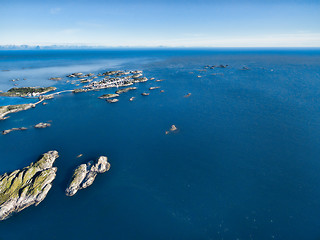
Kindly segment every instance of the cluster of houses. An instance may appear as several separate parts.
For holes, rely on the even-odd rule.
[[[96,90],[99,89],[117,87],[129,86],[136,82],[143,82],[149,80],[145,77],[143,77],[142,71],[138,70],[132,71],[124,71],[119,70],[115,71],[108,71],[104,73],[99,74],[96,76],[104,76],[103,80],[98,81],[94,81],[89,84],[85,86],[83,86],[84,91]],[[74,75],[76,74],[71,74]]]

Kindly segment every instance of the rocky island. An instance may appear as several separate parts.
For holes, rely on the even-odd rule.
[[[114,103],[119,101],[119,99],[118,99],[112,98],[114,99],[107,99],[106,101],[109,103]]]
[[[13,131],[23,131],[28,129],[25,127],[21,127],[19,128],[13,128],[6,130],[2,131],[3,136],[4,135],[8,134]]]
[[[107,99],[112,98],[119,97],[119,94],[105,94],[99,97],[101,99]]]
[[[44,200],[52,185],[52,181],[55,180],[57,168],[52,166],[54,162],[59,156],[57,151],[50,151],[42,155],[41,159],[20,170],[16,170],[11,173],[6,173],[0,176],[0,220],[6,219],[14,213],[19,212],[27,207],[33,205],[37,206],[40,202]]]
[[[178,128],[174,125],[173,124],[169,130],[165,132],[166,135],[172,132],[174,132],[178,131]]]
[[[7,91],[8,92],[0,93],[0,96],[15,97],[37,97],[43,94],[56,90],[56,88],[54,87],[38,87],[40,88],[32,87],[23,87],[19,88],[12,88]]]
[[[30,109],[35,107],[37,103],[33,104],[31,103],[29,104],[11,105],[4,106],[0,106],[0,120],[4,120],[8,118],[9,117],[4,117],[8,114],[17,112]]]
[[[52,77],[48,79],[50,80],[57,81],[61,81],[63,79],[60,77]]]
[[[103,173],[109,170],[110,168],[110,164],[107,160],[107,157],[103,156],[101,156],[96,162],[90,161],[86,164],[82,164],[75,169],[69,185],[65,191],[65,192],[67,196],[71,196],[75,195],[78,190],[86,188],[90,186],[94,181],[98,173]]]
[[[126,88],[120,89],[115,92],[116,94],[120,94],[125,93],[132,90],[136,90],[138,88],[136,87],[130,87]]]
[[[158,89],[161,87],[150,87],[149,90],[153,90]]]
[[[41,122],[37,124],[33,127],[35,128],[39,128],[37,129],[42,128],[46,128],[51,126],[51,124],[49,123],[45,123]]]

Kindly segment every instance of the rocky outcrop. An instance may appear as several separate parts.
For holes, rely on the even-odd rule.
[[[37,124],[33,127],[36,128],[46,128],[51,126],[51,124],[49,123],[45,123],[41,122]]]
[[[13,128],[6,130],[2,131],[3,136],[4,135],[8,134],[13,131],[27,130],[27,128],[23,127],[19,127],[21,128]]]
[[[119,99],[107,99],[106,101],[109,103],[115,103],[119,101]]]
[[[148,81],[148,78],[144,77],[140,77],[142,78],[134,78],[134,82],[133,80],[134,83],[144,82]]]
[[[120,89],[115,92],[116,94],[120,94],[125,93],[131,90],[135,90],[138,88],[136,87],[127,87],[129,88]]]
[[[42,95],[37,98],[40,100],[44,100],[53,99],[54,97],[54,95],[53,94],[49,94],[47,95]]]
[[[149,90],[153,90],[158,89],[161,87],[150,87]]]
[[[32,205],[38,205],[44,199],[51,188],[53,179],[55,180],[57,168],[52,166],[54,162],[59,156],[57,151],[50,151],[42,155],[41,159],[20,170],[16,170],[11,173],[6,173],[0,176],[0,220],[6,219],[14,213],[16,213]]]
[[[105,99],[119,97],[119,94],[105,94],[99,97],[101,99]]]
[[[62,78],[60,77],[52,77],[50,78],[49,79],[49,80],[58,81],[62,80]]]
[[[86,164],[82,164],[76,168],[74,172],[69,185],[65,191],[66,195],[69,196],[73,196],[78,190],[86,188],[90,186],[94,181],[98,173],[103,173],[109,170],[110,168],[110,164],[107,160],[107,157],[103,156],[102,156],[95,162],[91,161]]]
[[[165,132],[165,134],[169,134],[169,133],[178,131],[178,128],[174,125],[173,124],[169,130]]]

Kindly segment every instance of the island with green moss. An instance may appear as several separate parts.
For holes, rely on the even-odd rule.
[[[57,168],[52,166],[54,162],[59,156],[57,151],[50,151],[42,155],[43,156],[36,162],[31,164],[25,168],[16,170],[11,173],[5,173],[0,176],[0,220],[5,220],[13,214],[19,212],[27,207],[33,205],[37,206],[42,201],[43,201],[51,188],[54,178],[55,180]]]
[[[13,97],[38,97],[43,94],[53,91],[54,91],[58,88],[54,87],[22,87],[20,88],[12,88],[10,89],[6,92],[0,93],[0,96]]]
[[[0,120],[3,120],[8,118],[9,117],[4,117],[8,114],[17,112],[29,109],[36,106],[34,105],[36,104],[31,104],[32,103],[28,104],[12,105],[0,106]]]
[[[0,106],[0,120],[4,120],[8,118],[10,117],[6,116],[7,115],[11,113],[15,113],[21,111],[27,110],[31,108],[35,108],[37,104],[41,103],[44,99],[41,99],[41,100],[35,103],[22,104],[16,105],[12,105]]]

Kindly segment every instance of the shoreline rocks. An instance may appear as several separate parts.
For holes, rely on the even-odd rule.
[[[23,130],[21,131],[26,130],[28,129],[25,127],[21,127],[19,128],[13,128],[6,130],[2,131],[3,136],[4,135],[8,134],[13,131],[19,131]]]
[[[74,171],[72,178],[71,178],[69,186],[66,188],[65,192],[67,196],[72,196],[76,194],[78,190],[80,190],[89,187],[94,181],[98,173],[103,173],[109,170],[110,168],[110,164],[107,160],[107,156],[100,156],[98,160],[97,160],[95,164],[93,161],[89,161],[88,163],[79,165]]]
[[[7,116],[6,118],[4,117],[8,114],[17,112],[30,109],[35,107],[37,103],[35,104],[31,103],[29,104],[11,105],[1,106],[0,109],[0,120],[3,120],[8,118]]]
[[[42,155],[41,159],[25,168],[16,170],[11,173],[5,173],[0,176],[0,220],[4,220],[8,218],[13,214],[19,212],[27,207],[33,205],[37,206],[42,201],[43,201],[51,188],[54,178],[55,180],[57,168],[52,166],[54,162],[59,156],[57,151],[50,151]]]

